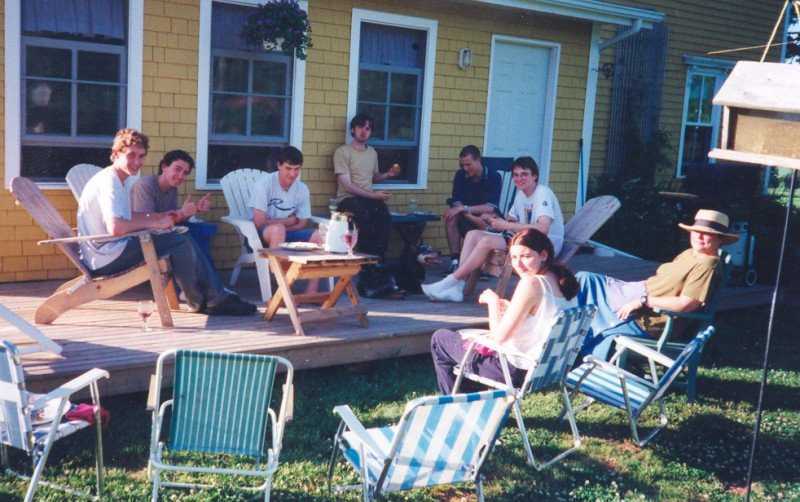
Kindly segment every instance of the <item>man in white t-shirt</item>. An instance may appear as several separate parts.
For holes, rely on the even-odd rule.
[[[516,158],[512,165],[512,178],[518,191],[507,220],[495,214],[482,216],[493,231],[472,230],[467,233],[462,248],[459,266],[455,271],[436,283],[422,285],[422,290],[431,300],[463,302],[463,292],[467,279],[472,272],[482,266],[489,255],[494,249],[505,250],[508,242],[515,233],[528,228],[535,228],[549,237],[553,244],[556,255],[560,252],[564,238],[564,222],[559,203],[551,189],[538,183],[539,171],[537,164],[530,156]]]
[[[112,146],[111,157],[112,164],[93,176],[86,185],[80,197],[78,209],[78,227],[80,235],[109,234],[122,237],[117,240],[100,242],[88,241],[81,243],[81,258],[95,276],[113,275],[129,269],[145,261],[138,238],[121,236],[141,230],[171,229],[175,223],[172,213],[152,213],[131,211],[131,191],[146,157],[149,144],[147,136],[133,129],[122,129],[116,133]],[[172,274],[185,295],[189,309],[211,315],[246,315],[255,312],[255,306],[241,300],[236,294],[225,289],[220,278],[194,240],[187,236],[176,232],[152,234],[153,243],[158,256],[168,256]]]
[[[307,185],[298,179],[303,162],[302,153],[296,147],[286,146],[279,151],[276,159],[277,171],[269,174],[254,186],[249,205],[253,210],[253,221],[259,231],[264,245],[273,248],[284,242],[312,242],[318,244],[322,243],[319,233],[306,227],[311,214],[310,205],[310,193]]]

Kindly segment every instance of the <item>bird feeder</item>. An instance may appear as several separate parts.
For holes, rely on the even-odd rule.
[[[710,151],[709,157],[721,160],[789,168],[800,170],[800,82],[800,65],[772,63],[738,62],[733,70],[713,100],[713,104],[723,107],[720,147]]]

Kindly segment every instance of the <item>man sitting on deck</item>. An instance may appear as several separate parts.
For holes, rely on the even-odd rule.
[[[598,308],[583,348],[583,353],[591,353],[597,357],[607,359],[615,335],[647,337],[646,333],[636,322],[628,319],[636,312],[645,308],[657,308],[678,312],[693,312],[703,307],[710,295],[717,274],[719,261],[718,252],[721,245],[736,242],[738,235],[729,233],[729,219],[727,215],[718,211],[701,209],[697,212],[693,225],[678,224],[683,229],[690,232],[690,248],[680,254],[671,262],[661,265],[653,276],[644,281],[628,282],[596,273],[580,272],[576,275],[581,286],[578,298],[579,305],[595,304]]]
[[[171,213],[138,213],[131,210],[131,191],[146,156],[149,144],[147,136],[133,129],[122,129],[116,133],[111,150],[112,164],[95,175],[89,180],[80,197],[77,216],[79,235],[91,235],[108,234],[119,236],[141,230],[171,229],[175,221]],[[158,256],[169,255],[172,274],[185,295],[190,309],[212,315],[248,315],[256,311],[255,306],[241,300],[238,295],[225,289],[220,278],[193,239],[177,232],[153,234],[152,239]],[[96,276],[117,274],[144,261],[141,246],[137,238],[127,238],[103,242],[81,242],[81,257]]]
[[[176,223],[186,221],[198,212],[204,212],[210,210],[210,192],[196,202],[192,201],[191,195],[187,196],[182,206],[178,209],[178,188],[184,182],[195,166],[194,159],[186,152],[182,150],[173,150],[166,153],[159,164],[158,175],[141,176],[133,187],[132,198],[132,210],[136,213],[172,213],[173,219]]]

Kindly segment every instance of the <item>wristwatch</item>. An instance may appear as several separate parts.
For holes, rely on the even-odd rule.
[[[470,211],[470,206],[466,205],[464,205],[463,208],[464,208],[464,212],[468,213],[466,214],[471,214]]]
[[[647,307],[648,305],[648,295],[645,291],[645,293],[641,295],[640,300],[642,307]]]

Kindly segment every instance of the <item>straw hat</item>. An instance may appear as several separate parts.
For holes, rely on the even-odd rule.
[[[687,231],[694,231],[716,235],[720,236],[723,244],[729,244],[738,240],[739,236],[738,234],[729,233],[729,217],[724,213],[717,211],[704,209],[700,209],[696,214],[694,224],[690,225],[679,223],[679,227]]]

